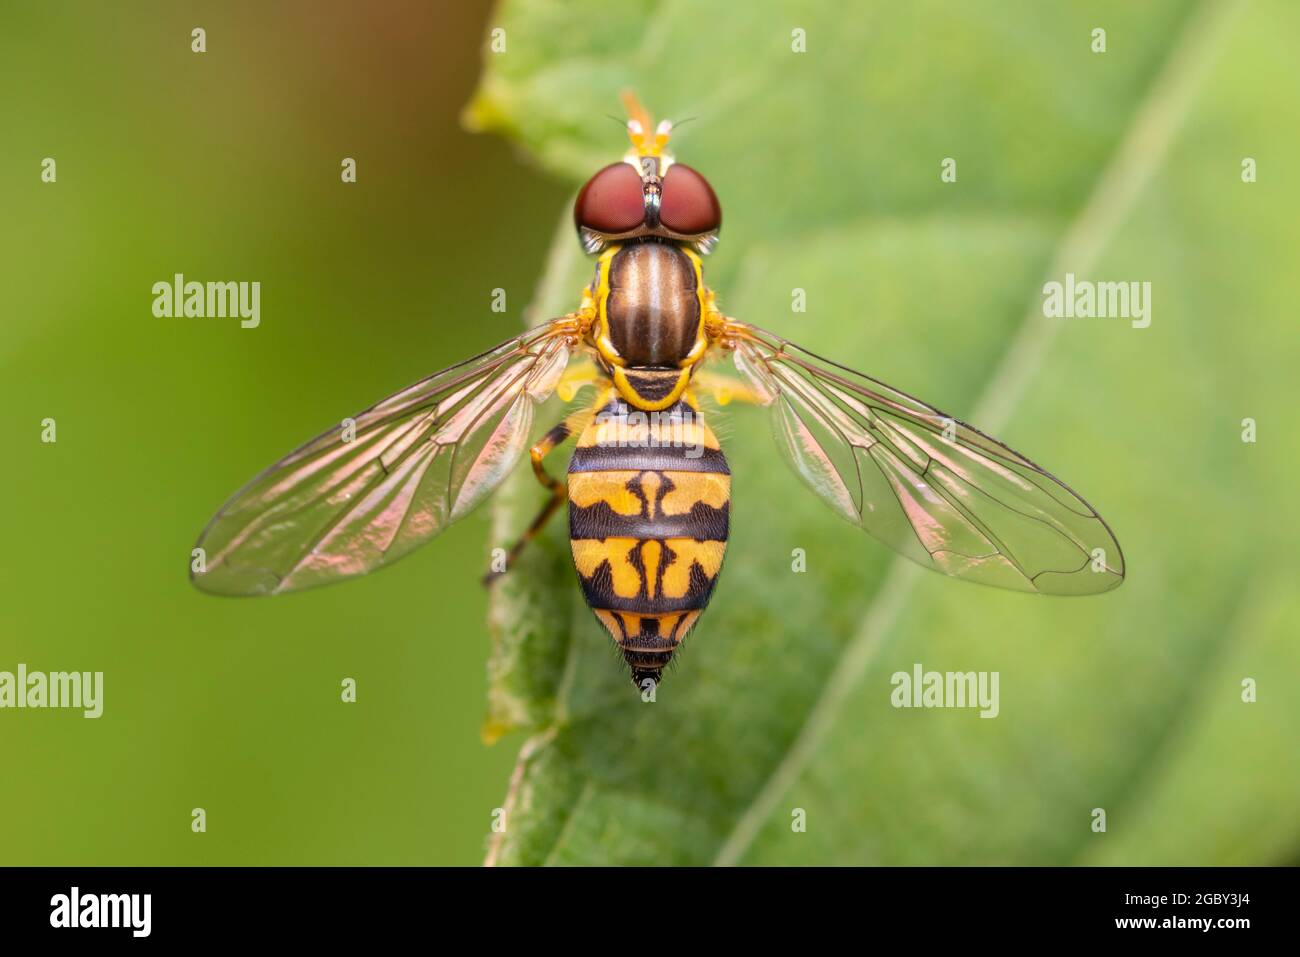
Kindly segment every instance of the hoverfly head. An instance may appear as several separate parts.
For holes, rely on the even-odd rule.
[[[632,92],[625,92],[622,99],[628,115],[627,132],[632,147],[620,162],[601,169],[584,185],[575,202],[574,216],[581,243],[588,253],[599,253],[612,242],[649,238],[658,238],[690,245],[705,255],[716,245],[721,221],[721,209],[712,187],[698,171],[677,162],[665,150],[672,131],[671,121],[663,120],[656,126]]]

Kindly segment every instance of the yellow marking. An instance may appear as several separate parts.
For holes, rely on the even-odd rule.
[[[578,438],[577,445],[581,447],[590,447],[600,444],[603,424],[608,418],[595,415],[597,410],[603,410],[608,404],[615,391],[612,387],[607,387],[599,393],[590,410],[592,416]]]
[[[577,571],[585,579],[590,579],[603,562],[609,561],[612,574],[612,588],[615,595],[622,598],[635,598],[640,592],[642,584],[641,574],[631,563],[631,554],[640,543],[638,539],[622,537],[612,537],[604,540],[586,539],[571,540],[571,545]]]
[[[637,409],[646,415],[630,414],[626,416],[603,415],[592,420],[580,435],[577,444],[581,447],[603,446],[612,447],[655,448],[669,446],[719,448],[717,438],[698,414],[691,416],[676,414],[654,415],[654,410]],[[595,406],[603,409],[606,400],[602,398]]]
[[[672,642],[673,649],[677,647],[687,635],[700,613],[698,610],[685,612],[668,614],[656,616],[659,621],[659,632],[660,636]]]
[[[572,503],[579,507],[589,507],[603,501],[618,515],[635,516],[642,514],[642,500],[626,486],[640,474],[634,471],[578,472],[569,474],[569,496]]]
[[[699,564],[706,577],[713,579],[718,575],[726,547],[726,542],[709,541],[701,542],[691,539],[672,538],[665,543],[677,557],[663,572],[662,593],[666,598],[682,598],[688,593],[690,586],[690,572],[693,564]]]
[[[698,610],[642,616],[626,612],[601,609],[593,609],[594,613],[619,647],[624,648],[628,647],[628,643],[623,636],[625,630],[629,640],[641,634],[645,621],[652,619],[656,620],[659,626],[658,635],[671,643],[664,651],[670,651],[679,646],[692,629],[700,614]]]
[[[717,439],[700,416],[674,415],[654,417],[647,419],[646,433],[659,446],[678,445],[688,448],[702,446],[706,448],[718,449]]]
[[[663,483],[663,478],[659,472],[647,471],[641,474],[640,481],[640,488],[648,506],[648,513],[652,514],[655,510],[655,504],[660,488]]]
[[[673,487],[656,503],[663,481],[658,471],[619,470],[615,471],[571,473],[568,478],[569,498],[574,505],[585,508],[604,502],[617,514],[625,516],[641,516],[644,507],[647,518],[688,514],[697,501],[714,508],[721,508],[730,500],[731,480],[729,475],[718,473],[702,473],[668,470],[668,478]],[[638,487],[642,495],[635,494]]]
[[[656,596],[656,584],[663,554],[663,545],[657,540],[645,540],[641,549],[641,554],[647,598],[653,600]]]
[[[645,411],[661,411],[671,406],[681,397],[689,383],[691,371],[689,367],[682,370],[674,387],[663,399],[653,401],[645,399],[639,395],[628,380],[625,372],[621,365],[621,357],[620,364],[615,366],[613,370],[614,385],[625,400],[635,408]]]
[[[622,632],[618,618],[615,613],[607,610],[599,609],[593,609],[598,619],[606,628],[616,643],[622,645],[623,641],[622,636]]]
[[[696,340],[688,354],[679,361],[679,368],[689,368],[695,365],[703,356],[709,344],[707,339],[704,334],[704,325],[702,321],[698,328],[697,336]]]
[[[682,641],[693,627],[700,614],[699,610],[685,612],[677,629],[676,640],[678,644]]]
[[[688,354],[679,364],[683,368],[691,368],[702,358],[710,344],[710,337],[708,333],[708,323],[709,311],[712,307],[713,293],[704,285],[702,259],[693,249],[682,247],[682,251],[692,263],[695,275],[697,290],[696,294],[699,301],[701,321],[698,328],[696,341]]]
[[[625,365],[625,361],[614,346],[611,340],[607,307],[610,290],[610,271],[613,258],[622,245],[612,244],[602,253],[598,260],[598,274],[599,280],[595,295],[598,321],[595,345],[601,356],[611,365],[617,368]]]
[[[661,500],[658,510],[665,515],[680,515],[689,513],[696,502],[700,502],[713,508],[720,508],[730,500],[731,483],[729,475],[716,473],[671,471],[668,476],[674,486]]]

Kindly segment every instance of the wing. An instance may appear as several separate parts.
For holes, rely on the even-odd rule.
[[[1124,581],[1124,560],[1118,543],[1100,515],[1080,496],[1036,464],[995,439],[890,386],[819,357],[756,328],[729,320],[723,338],[732,349],[735,366],[757,402],[771,407],[777,442],[799,475],[842,516],[909,559],[946,574],[994,586],[1044,594],[1081,595],[1107,591]]]
[[[259,595],[293,591],[361,575],[396,561],[472,510],[504,479],[527,443],[535,405],[550,396],[568,363],[572,339],[566,320],[555,320],[478,356],[423,379],[302,446],[253,479],[217,512],[199,538],[204,570],[190,573],[196,587],[223,595]]]

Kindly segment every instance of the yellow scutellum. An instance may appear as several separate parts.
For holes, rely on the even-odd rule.
[[[665,119],[655,127],[652,119],[633,92],[629,90],[622,93],[621,98],[628,117],[628,135],[637,156],[646,156],[657,157],[662,155],[671,135],[672,123]],[[654,129],[653,137],[649,132]]]

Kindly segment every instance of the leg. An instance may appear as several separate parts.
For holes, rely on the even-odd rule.
[[[757,405],[767,405],[768,401],[754,389],[737,377],[718,372],[712,369],[704,369],[693,373],[691,383],[693,387],[708,395],[722,407],[733,401]]]
[[[605,378],[590,360],[582,360],[572,364],[564,373],[556,387],[556,396],[563,402],[567,403],[572,401],[580,390],[588,385],[598,386]]]
[[[567,494],[565,483],[549,475],[544,466],[543,458],[570,437],[581,432],[585,427],[594,410],[584,409],[571,414],[544,435],[529,451],[534,473],[540,483],[550,492],[550,496],[534,519],[507,552],[505,569],[501,571],[491,570],[481,579],[487,587],[504,575],[529,541],[533,540],[563,503]]]

